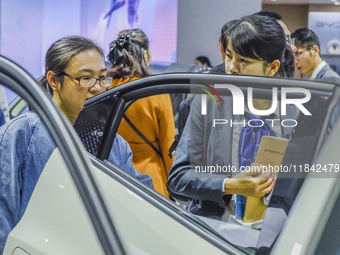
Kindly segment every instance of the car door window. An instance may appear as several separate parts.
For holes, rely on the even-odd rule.
[[[215,87],[216,93],[206,85],[213,86],[217,84],[228,84],[238,87],[242,92],[246,101],[248,87],[253,89],[254,97],[261,100],[273,99],[273,88],[277,89],[278,107],[281,107],[282,88],[304,88],[310,92],[311,99],[302,105],[312,114],[307,116],[300,108],[287,106],[288,115],[285,119],[281,119],[281,108],[276,119],[279,127],[277,132],[280,136],[289,140],[288,146],[284,156],[281,168],[288,171],[281,171],[278,176],[272,197],[268,206],[268,211],[278,212],[279,219],[266,214],[261,229],[251,228],[235,220],[234,222],[226,220],[227,215],[223,218],[214,218],[208,215],[197,215],[193,209],[188,215],[194,219],[196,225],[208,231],[217,239],[222,239],[243,252],[254,252],[256,248],[271,247],[277,235],[268,237],[268,233],[274,229],[278,235],[283,227],[291,207],[307,173],[305,168],[309,168],[329,131],[328,127],[331,111],[330,104],[332,100],[334,85],[322,85],[312,82],[292,81],[281,79],[276,80],[257,77],[249,77],[186,75],[165,75],[163,81],[161,77],[152,77],[130,83],[131,87],[127,84],[119,88],[106,92],[95,100],[90,100],[83,113],[83,119],[89,117],[90,108],[95,108],[96,103],[108,105],[105,112],[108,116],[101,130],[102,134],[101,139],[96,145],[95,155],[100,159],[106,159],[107,151],[126,111],[141,98],[151,97],[158,94],[173,94],[182,99],[186,99],[188,94],[192,94],[196,98],[206,98],[209,107],[205,109],[208,116],[213,107],[220,125],[215,124],[220,131],[215,138],[216,143],[211,145],[207,153],[200,156],[202,159],[208,155],[214,156],[219,150],[224,151],[223,144],[230,146],[234,139],[224,140],[225,133],[222,128],[238,121],[219,114],[221,104],[225,103],[224,107],[230,107],[230,112],[234,108],[233,101],[228,101],[233,95],[230,91]],[[179,210],[173,208],[173,203],[158,196],[151,202],[157,204],[156,200],[166,204],[180,214],[190,209],[195,198],[199,197],[198,193],[190,195],[179,192],[173,198],[179,206]],[[287,97],[291,99],[300,99],[304,97],[304,93],[290,93]],[[212,137],[206,137],[201,133],[192,133],[189,135],[210,141]],[[174,119],[178,133],[178,115],[174,112]],[[203,114],[201,105],[196,106],[190,105],[198,108],[198,115]],[[85,134],[82,140],[90,147]],[[162,82],[170,77],[174,79],[169,82]],[[97,114],[94,118],[90,122],[96,123]],[[212,201],[209,206],[217,206]],[[198,209],[202,204],[196,203]],[[215,171],[217,161],[214,161]],[[219,190],[222,194],[222,185]],[[173,110],[179,106],[174,107],[173,99]],[[233,162],[229,165],[233,168]],[[187,77],[188,81],[183,83]],[[179,81],[174,81],[176,77]],[[149,79],[150,83],[145,82]],[[110,135],[105,133],[109,131]]]
[[[267,213],[260,231],[252,233],[249,227],[258,228],[249,221],[245,224],[235,218],[236,198],[232,197],[230,203],[233,207],[227,215],[224,211],[221,219],[230,223],[234,223],[239,229],[239,238],[233,242],[245,247],[249,246],[264,249],[264,246],[270,247],[281,230],[291,207],[300,188],[312,165],[318,142],[322,141],[322,130],[327,127],[327,122],[325,118],[332,93],[323,91],[311,90],[311,100],[304,106],[310,111],[311,115],[306,115],[295,108],[292,108],[289,114],[287,109],[287,116],[269,117],[271,118],[278,119],[280,130],[275,129],[275,121],[269,122],[276,135],[289,139],[287,150],[285,152],[283,160],[269,205],[269,214]],[[230,169],[232,173],[228,177],[233,177],[237,172],[238,167],[233,168],[237,162],[237,158],[233,157],[234,151],[229,152],[220,140],[227,141],[234,143],[235,137],[235,131],[238,125],[245,126],[242,117],[238,119],[232,118],[228,111],[221,111],[222,104],[228,104],[229,97],[223,95],[223,91],[217,89],[215,100],[207,95],[202,96],[207,97],[206,118],[201,118],[200,108],[196,116],[192,116],[191,125],[195,125],[195,130],[191,129],[191,164],[199,171],[193,173],[193,177],[204,178],[199,176],[203,174],[209,178],[217,178],[218,174],[225,173]],[[230,155],[232,164],[226,162],[224,157],[215,158],[213,157],[210,164],[203,163],[208,162],[209,154],[215,155],[219,153],[222,155]],[[254,98],[265,100],[272,97],[264,91],[258,91]],[[235,232],[227,234],[226,227],[223,231],[227,240],[233,240]],[[203,144],[209,144],[208,149],[201,151],[202,154],[197,153],[197,148]],[[207,206],[216,206],[216,213],[221,207],[217,205],[217,199]],[[218,132],[203,130],[203,128],[216,128]],[[246,239],[242,238],[242,231],[249,232]],[[233,101],[230,101],[227,107],[234,108]],[[222,103],[220,107],[217,94],[221,96]],[[227,137],[228,128],[233,128],[229,135],[231,139]],[[216,221],[214,229],[219,229],[220,225]],[[239,142],[237,138],[236,144],[232,148],[237,148]],[[202,100],[195,107],[201,108]],[[277,153],[275,149],[269,148],[272,153]],[[248,125],[263,125],[264,121],[261,124],[252,123]],[[209,116],[209,111],[213,111],[214,116]],[[209,120],[212,125],[205,125]],[[253,86],[252,89],[256,92],[256,87]],[[192,141],[197,141],[193,146]],[[251,239],[255,242],[250,244]],[[197,206],[201,205],[199,200]],[[258,221],[253,221],[254,223],[258,224]],[[206,136],[207,132],[211,136]],[[239,138],[239,132],[236,137]]]
[[[102,169],[106,175],[110,175],[113,179],[118,180],[116,174],[121,176],[120,182],[124,183],[122,187],[116,187],[109,184],[110,180],[104,181],[102,173],[98,172],[94,173],[98,182],[103,185],[101,187],[110,207],[118,217],[119,226],[127,239],[129,244],[140,249],[148,252],[152,251],[158,253],[166,249],[171,255],[174,251],[174,247],[165,241],[172,235],[171,231],[162,231],[162,234],[153,235],[157,229],[168,228],[170,224],[177,234],[181,232],[180,243],[176,242],[177,249],[184,247],[180,244],[186,240],[192,240],[193,237],[198,238],[203,245],[199,248],[197,246],[197,252],[201,249],[205,250],[207,239],[199,237],[190,229],[194,226],[184,227],[170,216],[174,211],[178,213],[185,213],[182,209],[187,205],[181,201],[177,201],[178,206],[163,196],[144,188],[134,179],[127,175],[116,166],[104,158],[104,161],[96,160],[97,165],[105,164],[109,169]],[[95,100],[91,100],[81,113],[80,118],[76,122],[80,123],[84,120],[94,123],[101,120],[105,123],[109,122],[109,119],[101,119],[97,117],[101,114],[94,114],[90,117],[91,112],[95,113],[98,105],[106,105],[105,101],[112,102],[111,96],[102,95],[103,99],[98,99],[96,106]],[[117,102],[118,108],[122,110],[113,117],[121,116],[114,125],[118,124],[116,128],[118,128],[125,113],[136,103],[141,102],[140,99],[136,100],[126,101],[126,107],[119,108],[119,98]],[[94,135],[75,125],[77,131],[89,149],[93,144],[87,143],[87,135]],[[169,208],[163,208],[167,213],[156,213],[152,208],[149,203],[159,205],[166,202]],[[101,140],[103,143],[111,136],[116,135],[113,132],[106,136],[107,125],[103,125],[101,130],[103,133]],[[190,221],[198,222],[202,226],[208,226],[205,222],[187,213],[185,218],[190,218]],[[118,207],[116,206],[123,197],[125,201],[130,201],[129,207],[123,206]],[[113,109],[113,104],[108,103],[105,111],[101,109],[99,111],[108,112],[108,116]],[[143,228],[145,235],[142,236],[134,234],[136,228]],[[103,144],[97,144],[96,156],[100,159],[100,149]],[[156,238],[158,243],[162,243],[164,247],[160,247],[152,245]],[[227,244],[229,250],[236,248]],[[124,186],[134,192],[127,192]],[[150,99],[154,101],[154,95],[150,95]],[[170,120],[174,124],[173,113]],[[151,202],[146,193],[152,196]],[[176,216],[181,220],[183,220],[183,216]],[[153,221],[148,220],[152,214]],[[139,216],[136,219],[135,215],[137,212]],[[167,151],[165,156],[169,157]],[[219,249],[217,244],[215,249]],[[172,134],[172,140],[175,134]]]
[[[327,116],[327,110],[331,100],[331,92],[326,93],[321,91],[311,90],[311,100],[305,105],[311,115],[305,115],[300,112],[296,120],[298,125],[292,129],[292,133],[275,186],[267,211],[259,240],[257,245],[259,249],[269,252],[279,234],[282,230],[287,219],[291,208],[299,191],[305,179],[310,171],[320,171],[315,168],[321,168],[321,166],[312,165],[318,152],[317,147],[318,143],[323,143],[329,131],[326,132],[327,124],[326,118]]]

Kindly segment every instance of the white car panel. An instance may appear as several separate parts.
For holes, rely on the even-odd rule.
[[[22,218],[15,228],[10,232],[3,255],[10,255],[18,246],[28,253],[37,255],[44,254],[85,254],[83,255],[104,254],[91,221],[86,212],[86,209],[73,182],[68,169],[58,149],[55,149],[45,167],[38,181],[26,210]]]
[[[225,254],[225,253],[172,218],[145,200],[141,197],[119,183],[112,178],[108,178],[107,174],[92,167],[92,173],[101,191],[109,209],[113,214],[116,221],[117,227],[121,231],[125,241],[127,242],[128,246],[132,245],[149,254],[160,254],[164,255],[183,254]]]
[[[72,180],[68,170],[57,148],[51,156],[44,169],[33,193],[29,204],[21,220],[9,235],[4,254],[9,255],[18,247],[30,254],[103,254],[101,246],[85,208]],[[112,211],[118,226],[127,242],[127,247],[131,254],[225,254],[221,250],[176,221],[106,174],[92,165],[92,172],[103,194],[110,211]]]

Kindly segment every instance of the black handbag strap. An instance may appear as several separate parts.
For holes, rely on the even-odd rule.
[[[162,158],[162,156],[158,149],[142,134],[140,130],[138,130],[138,128],[132,123],[128,117],[124,114],[123,118],[124,118],[133,130],[148,144],[158,155],[159,156]]]

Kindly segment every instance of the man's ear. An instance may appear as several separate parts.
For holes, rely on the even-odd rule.
[[[319,56],[320,54],[320,50],[318,46],[317,45],[313,45],[312,50],[316,52],[316,54],[317,52]]]
[[[46,74],[46,79],[48,83],[48,85],[52,88],[53,92],[59,92],[61,84],[60,83],[57,79],[56,74],[55,76],[54,72],[50,71]]]
[[[280,61],[276,59],[277,60],[275,60],[272,62],[268,64],[267,75],[267,76],[272,77],[277,73],[280,67]]]

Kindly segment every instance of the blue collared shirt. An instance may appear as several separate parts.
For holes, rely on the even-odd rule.
[[[25,211],[33,191],[41,173],[50,156],[56,147],[49,133],[37,114],[33,113],[28,113],[17,117],[0,128],[0,254],[2,254],[9,232],[14,228],[21,218]],[[112,147],[109,157],[109,161],[120,167],[125,171],[150,187],[153,188],[151,176],[139,173],[135,170],[132,163],[132,152],[127,142],[117,134]]]

